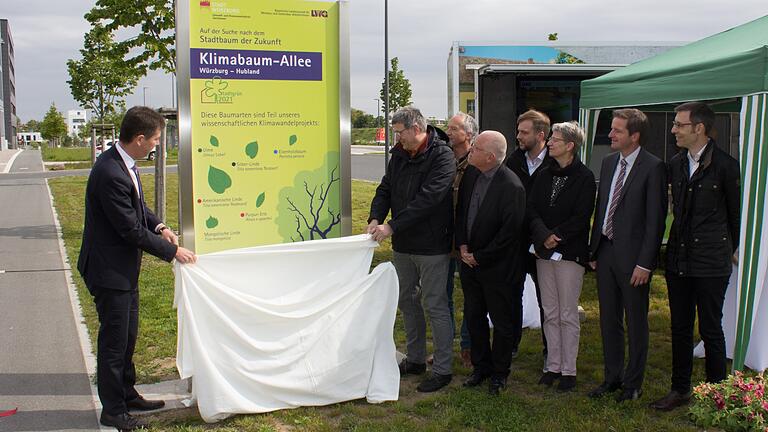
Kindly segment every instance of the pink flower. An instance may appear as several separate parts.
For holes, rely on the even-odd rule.
[[[750,396],[748,395],[744,395],[744,398],[743,396],[742,400],[745,405],[747,405],[751,404],[752,400]]]
[[[768,401],[763,401],[762,404],[763,411],[764,410],[768,412]]]

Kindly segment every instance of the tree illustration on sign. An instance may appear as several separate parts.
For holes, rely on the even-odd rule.
[[[294,185],[282,189],[279,194],[278,216],[275,221],[278,225],[278,231],[285,241],[301,241],[319,239],[323,239],[340,235],[340,223],[341,219],[340,204],[340,179],[338,161],[338,153],[329,153],[323,165],[312,171],[301,171],[294,177]]]
[[[218,219],[217,219],[212,216],[210,216],[206,221],[206,227],[210,229],[215,228],[218,224]]]
[[[209,166],[208,183],[212,190],[218,194],[222,194],[232,185],[232,181],[230,176],[224,171],[216,168],[212,166]]]
[[[252,142],[247,144],[245,148],[245,152],[248,157],[252,159],[254,159],[258,154],[259,148],[257,140]]]

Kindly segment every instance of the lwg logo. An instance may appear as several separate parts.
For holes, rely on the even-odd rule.
[[[311,10],[311,16],[314,17],[319,17],[326,18],[328,17],[328,13],[327,10]]]

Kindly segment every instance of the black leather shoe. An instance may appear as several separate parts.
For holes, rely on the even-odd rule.
[[[481,373],[477,371],[473,371],[471,375],[468,378],[463,384],[464,387],[476,387],[482,384],[489,376]]]
[[[640,389],[625,388],[623,391],[616,396],[616,402],[623,402],[627,401],[638,400],[642,395],[642,390]]]
[[[148,400],[140,395],[136,398],[126,402],[127,407],[129,410],[133,410],[146,411],[159,409],[165,407],[165,402],[162,400]]]
[[[552,385],[553,384],[555,380],[557,380],[561,378],[561,373],[558,373],[546,371],[541,377],[538,382],[539,385],[543,385],[548,387]]]
[[[145,427],[145,425],[136,418],[127,413],[123,413],[113,416],[102,412],[100,419],[101,425],[113,427],[121,431],[131,431]]]
[[[609,393],[612,393],[618,390],[622,387],[620,382],[612,382],[614,383],[603,382],[599,386],[588,393],[589,398],[599,398]]]
[[[691,392],[685,393],[680,393],[672,389],[667,395],[662,398],[657,400],[650,404],[650,407],[662,411],[670,411],[677,407],[682,406],[688,404],[692,395]]]
[[[426,369],[426,364],[424,363],[419,364],[410,362],[406,359],[403,359],[399,365],[399,369],[401,377],[409,374],[418,375],[425,373]]]
[[[433,373],[430,377],[420,383],[417,387],[417,391],[425,393],[434,392],[444,387],[449,384],[452,379],[452,374],[442,375]]]
[[[560,380],[556,389],[559,392],[569,392],[573,390],[576,386],[576,376],[561,376]]]
[[[498,396],[502,390],[506,389],[506,379],[502,378],[492,377],[489,382],[488,393],[493,396]]]

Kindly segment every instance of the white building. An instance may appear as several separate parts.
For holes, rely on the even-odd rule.
[[[43,139],[40,132],[20,132],[16,134],[17,138],[17,143],[22,144],[20,143],[28,144],[32,142],[36,142],[41,143]]]
[[[87,121],[87,110],[79,109],[74,110],[68,110],[66,118],[68,135],[72,136],[76,136],[80,131],[86,125]]]

